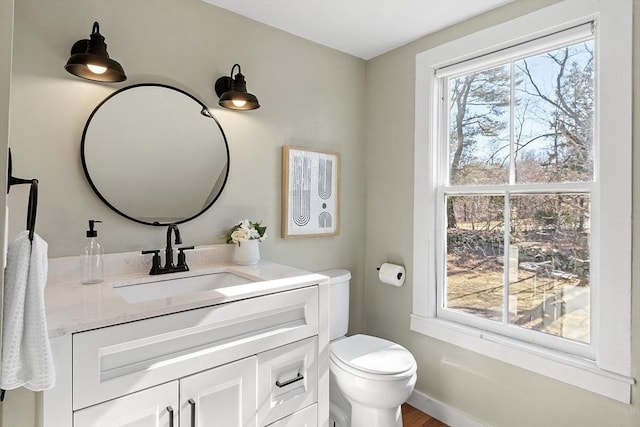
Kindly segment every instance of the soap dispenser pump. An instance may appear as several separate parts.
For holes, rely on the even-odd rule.
[[[104,279],[104,274],[103,247],[97,240],[97,232],[94,228],[96,223],[100,223],[103,221],[93,220],[89,220],[89,229],[86,233],[87,240],[80,251],[81,273],[81,282],[84,284],[92,284],[102,282]]]

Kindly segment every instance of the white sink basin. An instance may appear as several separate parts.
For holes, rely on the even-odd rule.
[[[173,278],[169,275],[166,277],[153,276],[153,281],[141,283],[113,283],[113,289],[129,303],[135,303],[206,291],[228,287],[236,285],[251,283],[253,280],[228,272],[220,272],[187,277]]]

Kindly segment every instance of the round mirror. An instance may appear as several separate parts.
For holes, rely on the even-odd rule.
[[[97,106],[88,119],[82,136],[81,153],[84,172],[90,185],[104,203],[119,214],[137,222],[150,225],[165,225],[185,222],[198,216],[208,209],[219,197],[226,183],[229,169],[229,151],[225,135],[219,123],[210,113],[203,103],[191,95],[177,88],[159,84],[138,84],[121,89],[113,93]]]

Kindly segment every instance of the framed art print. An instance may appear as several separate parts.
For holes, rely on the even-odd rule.
[[[338,235],[340,218],[339,212],[340,164],[340,154],[335,152],[296,146],[283,146],[282,159],[283,168],[282,185],[282,238],[299,237],[317,237]]]

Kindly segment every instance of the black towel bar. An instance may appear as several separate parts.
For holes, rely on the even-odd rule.
[[[27,216],[27,222],[26,227],[29,232],[29,238],[31,242],[34,236],[36,219],[38,195],[38,179],[23,179],[12,176],[12,157],[10,147],[8,153],[8,168],[7,191],[8,194],[12,185],[29,184],[31,185],[29,194]],[[4,391],[2,391],[0,395],[0,402],[4,396]]]

